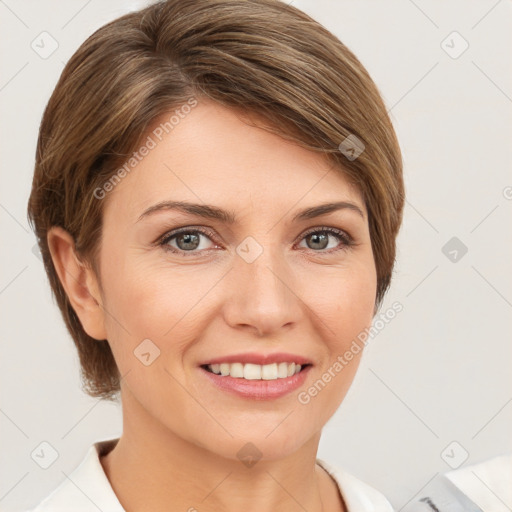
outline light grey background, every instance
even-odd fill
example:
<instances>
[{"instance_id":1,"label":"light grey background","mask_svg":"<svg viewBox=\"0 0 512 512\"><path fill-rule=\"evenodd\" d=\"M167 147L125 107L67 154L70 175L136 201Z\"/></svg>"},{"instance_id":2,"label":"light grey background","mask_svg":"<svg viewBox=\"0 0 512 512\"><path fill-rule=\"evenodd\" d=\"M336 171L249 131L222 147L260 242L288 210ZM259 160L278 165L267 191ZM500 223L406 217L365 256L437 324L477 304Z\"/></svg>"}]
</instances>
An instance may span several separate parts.
<instances>
[{"instance_id":1,"label":"light grey background","mask_svg":"<svg viewBox=\"0 0 512 512\"><path fill-rule=\"evenodd\" d=\"M511 322L512 318L512 207L511 140L512 84L511 57L512 9L510 1L296 0L292 3L320 21L353 50L372 75L386 101L403 150L407 196L404 222L398 241L398 255L394 281L382 311L398 300L404 308L369 344L359 374L344 403L325 428L318 456L347 470L384 492L399 511L437 472L447 471L467 455L466 465L512 450ZM1 159L0 217L2 236L0 287L1 327L0 510L19 511L36 504L71 472L94 441L121 435L120 407L87 397L80 389L78 357L53 299L41 261L32 251L36 239L26 221L26 206L31 184L38 127L45 106L67 59L95 29L124 13L148 4L142 1L56 0L0 0L0 22L2 69L0 77ZM59 458L46 471L37 465L30 454L45 440L59 452ZM59 43L56 51L44 60L30 46L45 30ZM454 262L453 248L441 249L455 236L469 249ZM457 31L470 47L455 59L464 42L451 32Z\"/></svg>"}]
</instances>

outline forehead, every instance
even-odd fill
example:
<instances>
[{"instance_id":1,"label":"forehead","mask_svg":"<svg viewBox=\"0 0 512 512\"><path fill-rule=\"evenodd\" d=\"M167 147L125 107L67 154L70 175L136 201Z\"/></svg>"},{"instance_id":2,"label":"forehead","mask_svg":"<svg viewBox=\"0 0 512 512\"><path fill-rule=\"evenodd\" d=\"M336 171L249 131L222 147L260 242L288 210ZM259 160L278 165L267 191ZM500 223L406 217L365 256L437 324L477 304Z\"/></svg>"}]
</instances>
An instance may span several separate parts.
<instances>
[{"instance_id":1,"label":"forehead","mask_svg":"<svg viewBox=\"0 0 512 512\"><path fill-rule=\"evenodd\" d=\"M107 207L132 218L154 203L169 199L230 205L232 209L245 208L250 203L252 208L284 208L299 202L308 205L319 200L325 201L345 199L356 201L364 208L358 189L350 183L341 170L332 166L325 156L308 150L262 128L262 120L252 113L249 117L242 112L202 99L195 107L180 117L168 112L156 119L143 138L138 157L131 162L125 175L113 189Z\"/></svg>"}]
</instances>

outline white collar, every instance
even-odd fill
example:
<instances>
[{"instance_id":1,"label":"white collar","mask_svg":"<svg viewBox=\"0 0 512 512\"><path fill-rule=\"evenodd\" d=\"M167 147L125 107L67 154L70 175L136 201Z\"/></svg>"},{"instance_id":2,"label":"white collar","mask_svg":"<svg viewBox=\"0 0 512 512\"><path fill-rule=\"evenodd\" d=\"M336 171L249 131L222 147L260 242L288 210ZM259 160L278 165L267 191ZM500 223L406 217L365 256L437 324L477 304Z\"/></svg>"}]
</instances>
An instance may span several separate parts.
<instances>
[{"instance_id":1,"label":"white collar","mask_svg":"<svg viewBox=\"0 0 512 512\"><path fill-rule=\"evenodd\" d=\"M337 483L346 505L348 512L393 512L393 508L387 499L378 491L372 487L343 470L333 466L322 460L317 458L316 462L326 470L333 478Z\"/></svg>"}]
</instances>

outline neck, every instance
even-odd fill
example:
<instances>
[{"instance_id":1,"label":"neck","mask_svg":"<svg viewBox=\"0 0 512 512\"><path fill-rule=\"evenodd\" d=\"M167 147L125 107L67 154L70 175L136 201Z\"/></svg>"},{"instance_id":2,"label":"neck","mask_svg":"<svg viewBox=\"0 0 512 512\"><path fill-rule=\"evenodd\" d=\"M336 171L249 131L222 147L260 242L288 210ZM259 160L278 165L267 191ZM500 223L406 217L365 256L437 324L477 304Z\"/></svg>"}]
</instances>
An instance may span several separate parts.
<instances>
[{"instance_id":1,"label":"neck","mask_svg":"<svg viewBox=\"0 0 512 512\"><path fill-rule=\"evenodd\" d=\"M313 512L346 510L337 486L331 478L316 462L316 455L320 438L320 431L297 451L284 458L273 460L260 459L253 465L245 464L236 458L225 458L174 433L155 419L139 410L133 400L128 404L123 395L123 433L114 449L100 459L102 465L116 495L126 511L149 510L153 512L196 511L236 511L253 512L265 510L295 511L299 508ZM125 406L131 407L129 414Z\"/></svg>"}]
</instances>

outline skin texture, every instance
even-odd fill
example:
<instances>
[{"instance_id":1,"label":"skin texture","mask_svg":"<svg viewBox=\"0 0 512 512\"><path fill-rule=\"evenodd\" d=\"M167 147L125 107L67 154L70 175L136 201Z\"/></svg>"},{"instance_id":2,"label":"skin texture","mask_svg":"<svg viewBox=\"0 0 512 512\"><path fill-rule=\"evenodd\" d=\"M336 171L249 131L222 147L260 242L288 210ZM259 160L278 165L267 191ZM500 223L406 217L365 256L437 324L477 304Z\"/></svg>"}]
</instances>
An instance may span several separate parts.
<instances>
[{"instance_id":1,"label":"skin texture","mask_svg":"<svg viewBox=\"0 0 512 512\"><path fill-rule=\"evenodd\" d=\"M127 511L143 510L162 511L239 511L345 510L335 482L315 462L322 428L344 399L359 365L362 350L307 405L299 402L296 395L311 386L348 349L357 335L371 324L376 290L376 274L365 205L358 191L320 155L297 146L252 124L257 118L203 99L106 197L100 261L101 286L91 269L76 258L70 236L60 228L53 228L47 236L59 276L87 334L97 339L108 339L122 376L123 434L115 449L100 460L118 498ZM205 377L199 365L211 358L244 352L288 352L309 358L313 363L303 387L280 398L266 401L242 398L217 389ZM138 220L143 210L166 199L210 204L234 212L237 220L233 225L172 210L163 210ZM348 208L308 220L292 221L297 210L333 201L348 201L360 207L364 216ZM152 242L180 227L205 228L212 235L200 235L200 245L193 249L179 236L166 243L181 254L175 254ZM324 227L338 228L353 237L354 245L348 247L331 233L325 248L304 232L313 228L320 235ZM250 235L264 251L250 264L237 254L236 247ZM159 348L161 354L146 367L133 352L147 338ZM236 454L249 441L264 455L253 467L245 467Z\"/></svg>"}]
</instances>

